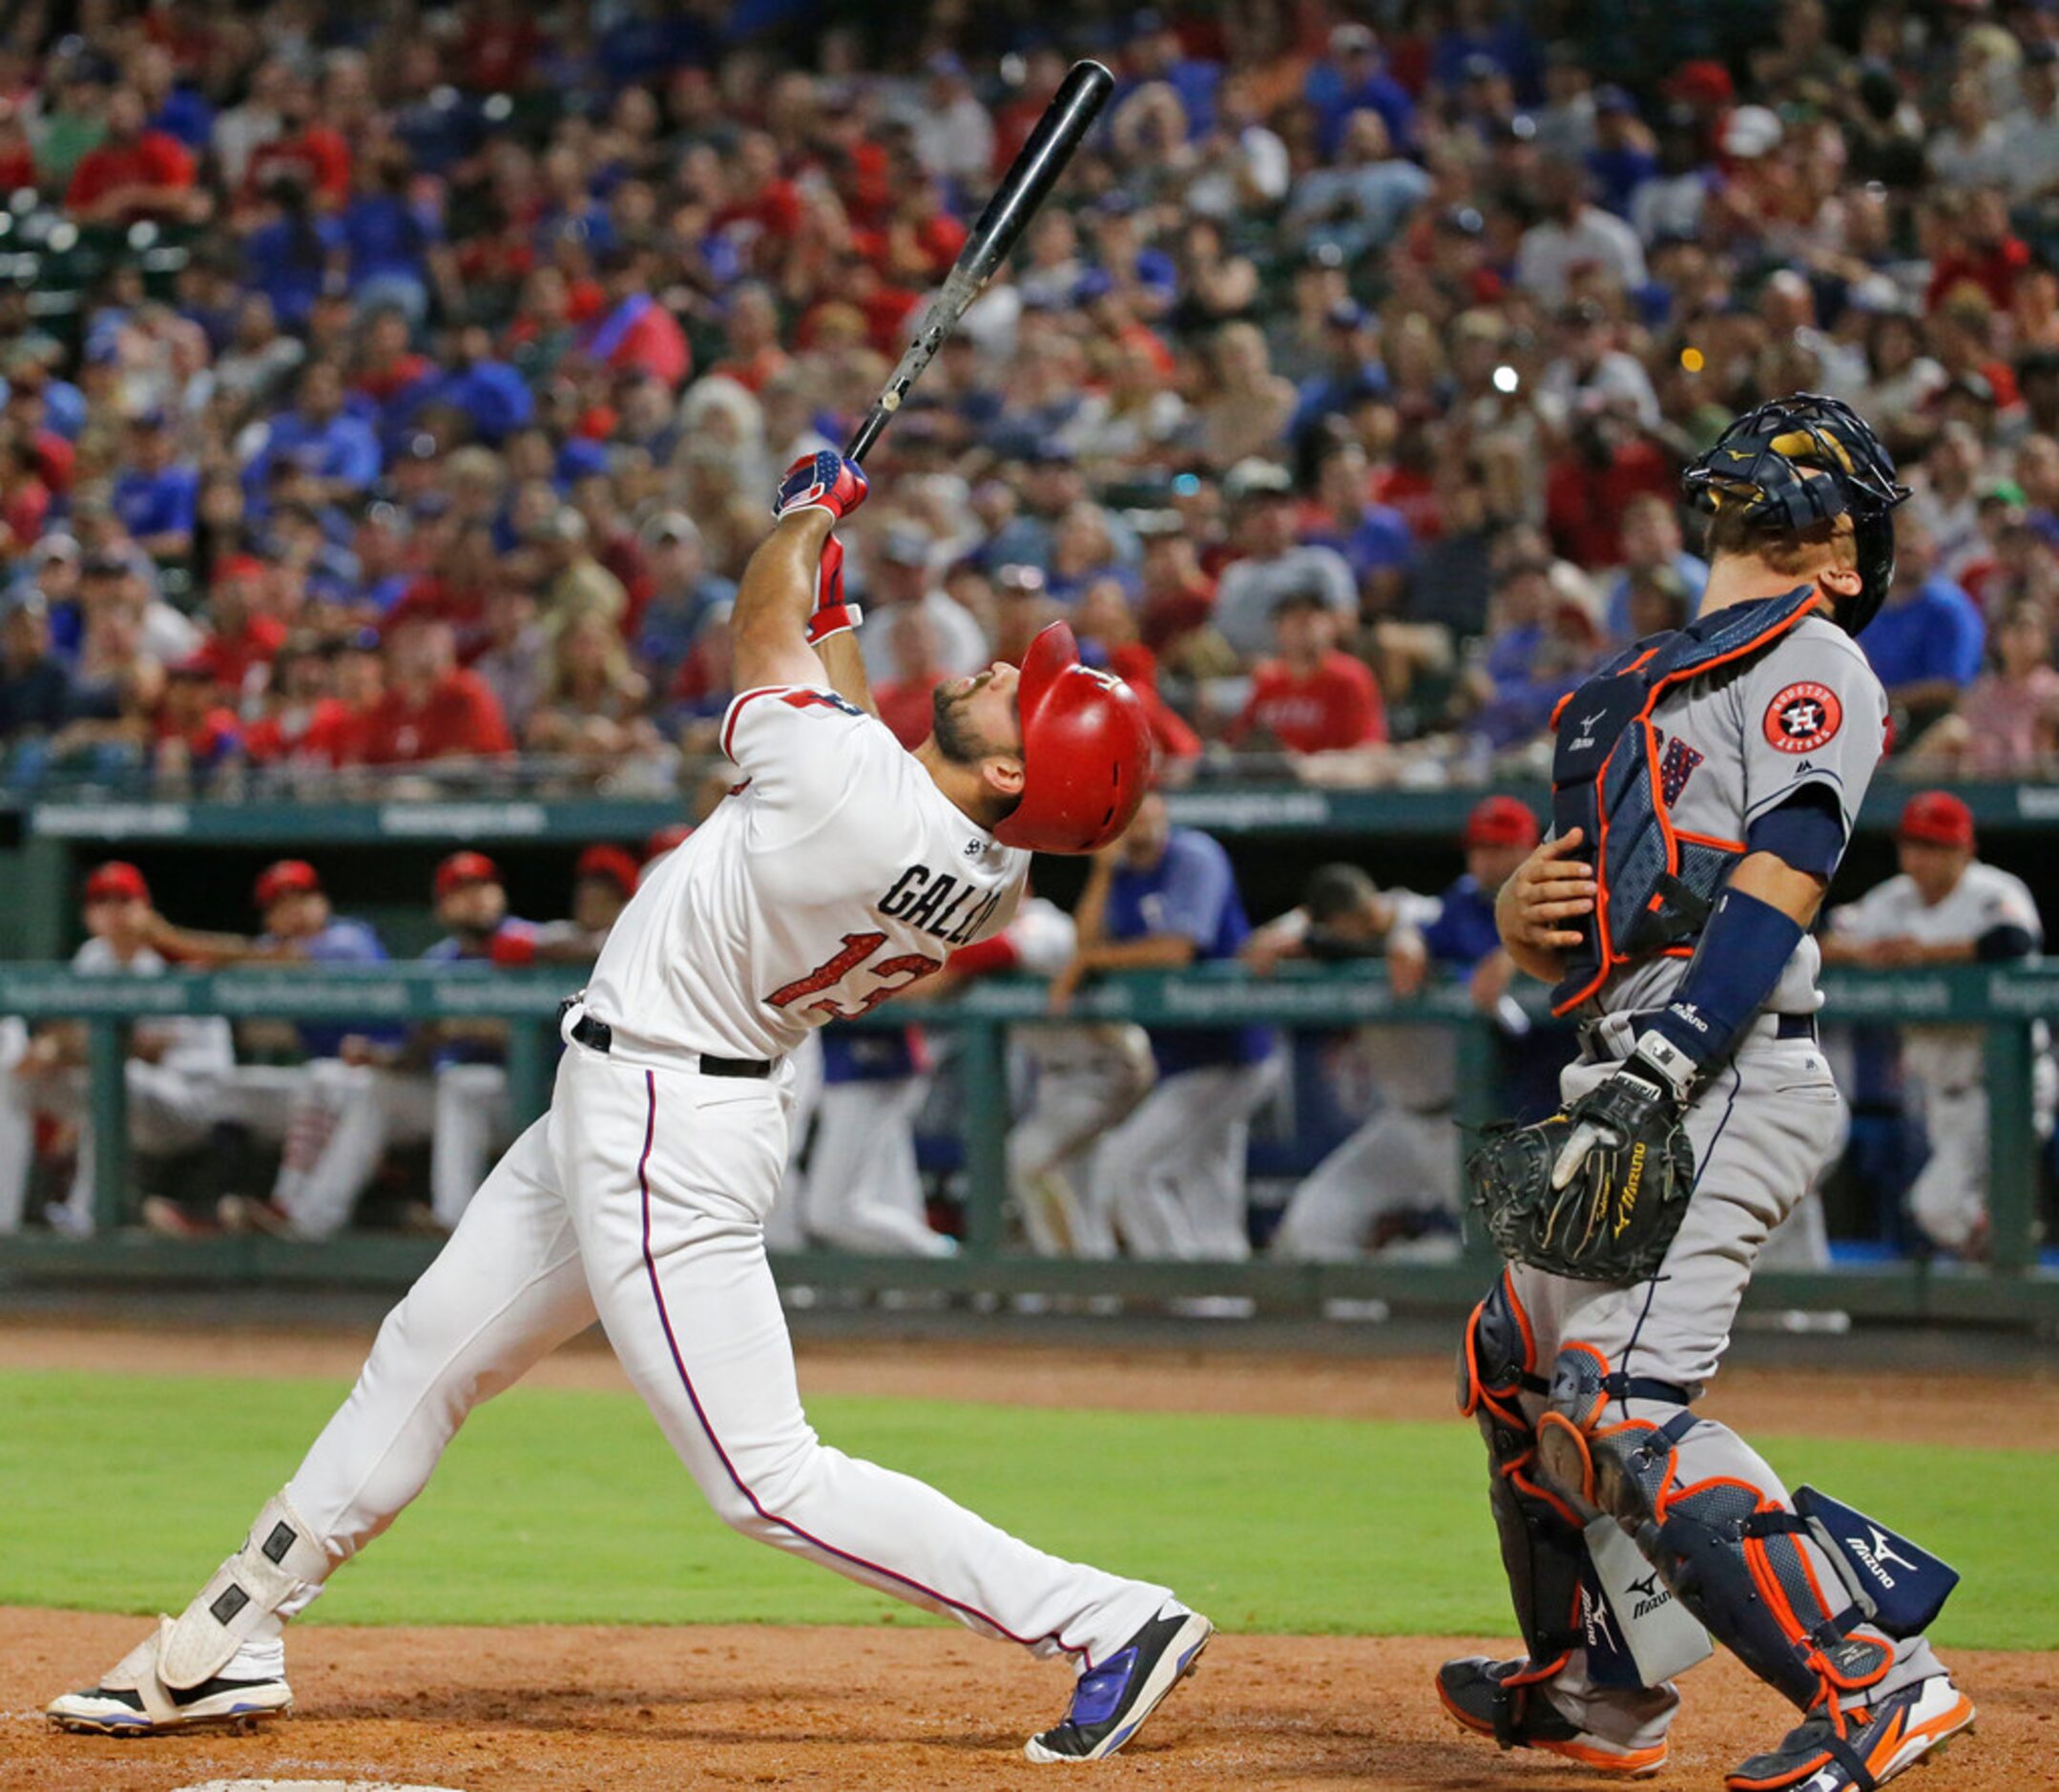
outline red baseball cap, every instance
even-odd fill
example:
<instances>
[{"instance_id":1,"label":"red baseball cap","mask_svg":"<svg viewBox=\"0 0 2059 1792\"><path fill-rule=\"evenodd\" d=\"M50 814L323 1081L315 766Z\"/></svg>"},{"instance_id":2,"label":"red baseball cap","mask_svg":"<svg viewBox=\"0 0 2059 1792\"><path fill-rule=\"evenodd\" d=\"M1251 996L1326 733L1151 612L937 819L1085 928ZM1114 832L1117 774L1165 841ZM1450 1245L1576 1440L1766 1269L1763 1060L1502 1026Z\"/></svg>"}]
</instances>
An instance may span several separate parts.
<instances>
[{"instance_id":1,"label":"red baseball cap","mask_svg":"<svg viewBox=\"0 0 2059 1792\"><path fill-rule=\"evenodd\" d=\"M440 901L457 888L469 885L502 882L499 867L484 854L469 849L450 854L437 867L433 882L434 896Z\"/></svg>"},{"instance_id":2,"label":"red baseball cap","mask_svg":"<svg viewBox=\"0 0 2059 1792\"><path fill-rule=\"evenodd\" d=\"M255 907L261 913L283 896L322 892L322 883L312 865L301 860L281 860L266 867L256 880L253 898Z\"/></svg>"},{"instance_id":3,"label":"red baseball cap","mask_svg":"<svg viewBox=\"0 0 2059 1792\"><path fill-rule=\"evenodd\" d=\"M643 848L643 861L646 865L683 844L695 831L693 824L679 821L652 832Z\"/></svg>"},{"instance_id":4,"label":"red baseball cap","mask_svg":"<svg viewBox=\"0 0 2059 1792\"><path fill-rule=\"evenodd\" d=\"M114 900L150 901L150 892L144 877L133 864L111 860L99 865L91 872L86 882L84 899L86 903Z\"/></svg>"},{"instance_id":5,"label":"red baseball cap","mask_svg":"<svg viewBox=\"0 0 2059 1792\"><path fill-rule=\"evenodd\" d=\"M1910 798L1903 809L1897 832L1900 840L1967 849L1975 844L1974 820L1969 807L1959 798L1944 790L1924 791Z\"/></svg>"},{"instance_id":6,"label":"red baseball cap","mask_svg":"<svg viewBox=\"0 0 2059 1792\"><path fill-rule=\"evenodd\" d=\"M263 577L267 570L263 561L249 553L239 553L226 557L216 566L213 581L218 583L231 579Z\"/></svg>"},{"instance_id":7,"label":"red baseball cap","mask_svg":"<svg viewBox=\"0 0 2059 1792\"><path fill-rule=\"evenodd\" d=\"M596 844L584 849L579 856L575 867L575 879L600 878L613 883L626 899L635 893L640 874L638 863L633 855L618 846Z\"/></svg>"},{"instance_id":8,"label":"red baseball cap","mask_svg":"<svg viewBox=\"0 0 2059 1792\"><path fill-rule=\"evenodd\" d=\"M1540 839L1540 827L1532 811L1519 800L1507 796L1493 796L1483 800L1469 812L1462 842L1466 848L1507 845L1534 846Z\"/></svg>"}]
</instances>

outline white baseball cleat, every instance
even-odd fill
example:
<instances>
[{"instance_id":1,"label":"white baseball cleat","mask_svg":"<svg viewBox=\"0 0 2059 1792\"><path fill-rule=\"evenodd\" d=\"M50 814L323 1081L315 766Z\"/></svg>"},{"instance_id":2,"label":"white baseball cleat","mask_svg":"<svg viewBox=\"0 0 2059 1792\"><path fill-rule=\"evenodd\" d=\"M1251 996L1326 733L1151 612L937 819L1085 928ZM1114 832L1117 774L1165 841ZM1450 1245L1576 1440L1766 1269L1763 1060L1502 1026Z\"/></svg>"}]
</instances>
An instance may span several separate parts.
<instances>
[{"instance_id":1,"label":"white baseball cleat","mask_svg":"<svg viewBox=\"0 0 2059 1792\"><path fill-rule=\"evenodd\" d=\"M225 1725L247 1731L262 1719L285 1715L292 1707L293 1696L282 1673L253 1678L234 1677L236 1661L229 1662L223 1675L213 1677L189 1689L171 1689L157 1676L159 1642L170 1628L170 1619L160 1619L158 1627L94 1687L58 1697L45 1709L52 1726L71 1732L129 1736L156 1734L203 1725Z\"/></svg>"}]
</instances>

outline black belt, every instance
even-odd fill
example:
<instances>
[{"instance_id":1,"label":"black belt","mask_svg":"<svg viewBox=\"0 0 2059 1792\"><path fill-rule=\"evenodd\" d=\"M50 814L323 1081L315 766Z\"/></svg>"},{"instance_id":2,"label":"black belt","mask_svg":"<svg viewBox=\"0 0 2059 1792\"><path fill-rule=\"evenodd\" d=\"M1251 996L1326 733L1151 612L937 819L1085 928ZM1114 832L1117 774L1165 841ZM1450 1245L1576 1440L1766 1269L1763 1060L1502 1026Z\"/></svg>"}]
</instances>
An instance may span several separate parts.
<instances>
[{"instance_id":1,"label":"black belt","mask_svg":"<svg viewBox=\"0 0 2059 1792\"><path fill-rule=\"evenodd\" d=\"M732 1058L700 1053L697 1067L701 1074L721 1078L764 1079L771 1075L776 1061ZM604 1055L612 1052L614 1029L589 1011L582 1013L570 1029L570 1038L588 1049ZM569 1002L565 1006L567 1012L573 1004Z\"/></svg>"}]
</instances>

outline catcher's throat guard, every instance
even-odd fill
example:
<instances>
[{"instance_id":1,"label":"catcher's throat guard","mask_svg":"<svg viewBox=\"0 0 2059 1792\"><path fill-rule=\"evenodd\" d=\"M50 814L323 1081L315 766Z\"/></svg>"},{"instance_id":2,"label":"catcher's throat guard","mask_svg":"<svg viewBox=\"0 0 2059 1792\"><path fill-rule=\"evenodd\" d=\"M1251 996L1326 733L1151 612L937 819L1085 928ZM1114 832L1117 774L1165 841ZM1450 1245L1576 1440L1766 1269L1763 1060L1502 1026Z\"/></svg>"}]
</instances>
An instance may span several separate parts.
<instances>
[{"instance_id":1,"label":"catcher's throat guard","mask_svg":"<svg viewBox=\"0 0 2059 1792\"><path fill-rule=\"evenodd\" d=\"M1592 914L1574 922L1584 938L1568 955L1568 974L1552 992L1553 1012L1565 1015L1597 991L1614 969L1662 952L1685 957L1745 848L1743 842L1685 833L1673 824L1665 789L1665 747L1650 718L1664 694L1690 679L1765 653L1820 608L1817 588L1809 584L1785 594L1727 607L1676 631L1648 637L1616 656L1560 703L1553 716L1552 827L1560 838L1576 826L1600 846L1595 855L1596 898Z\"/></svg>"}]
</instances>

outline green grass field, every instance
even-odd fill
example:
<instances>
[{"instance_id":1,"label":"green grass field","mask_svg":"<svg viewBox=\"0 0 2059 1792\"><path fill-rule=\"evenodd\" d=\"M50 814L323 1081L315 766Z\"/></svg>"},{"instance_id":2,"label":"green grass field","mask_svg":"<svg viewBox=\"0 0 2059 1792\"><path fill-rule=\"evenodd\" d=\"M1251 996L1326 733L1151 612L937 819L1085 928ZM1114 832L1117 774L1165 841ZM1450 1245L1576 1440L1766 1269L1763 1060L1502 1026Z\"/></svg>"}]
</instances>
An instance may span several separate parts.
<instances>
[{"instance_id":1,"label":"green grass field","mask_svg":"<svg viewBox=\"0 0 2059 1792\"><path fill-rule=\"evenodd\" d=\"M1240 1630L1404 1635L1508 1629L1485 1501L1481 1450L1470 1425L1381 1425L1293 1418L1064 1411L884 1399L822 1399L810 1413L826 1441L922 1477L1040 1546L1171 1584L1223 1623ZM421 1500L311 1612L312 1622L384 1623L916 1621L905 1608L726 1532L713 1519L642 1408L627 1394L516 1390L475 1414ZM0 1378L0 1602L141 1613L178 1610L287 1474L344 1390L335 1383L10 1372ZM2049 1535L2052 1456L2031 1452L1907 1449L1893 1442L1759 1440L1781 1471L1845 1496L1941 1551L1966 1577L1936 1631L1941 1643L1995 1648L2059 1648L2059 1559L2035 1542Z\"/></svg>"}]
</instances>

